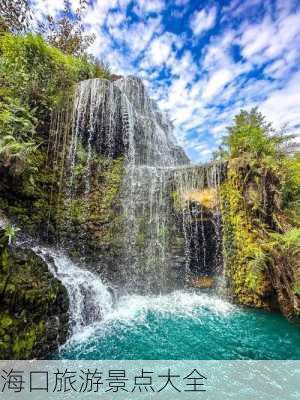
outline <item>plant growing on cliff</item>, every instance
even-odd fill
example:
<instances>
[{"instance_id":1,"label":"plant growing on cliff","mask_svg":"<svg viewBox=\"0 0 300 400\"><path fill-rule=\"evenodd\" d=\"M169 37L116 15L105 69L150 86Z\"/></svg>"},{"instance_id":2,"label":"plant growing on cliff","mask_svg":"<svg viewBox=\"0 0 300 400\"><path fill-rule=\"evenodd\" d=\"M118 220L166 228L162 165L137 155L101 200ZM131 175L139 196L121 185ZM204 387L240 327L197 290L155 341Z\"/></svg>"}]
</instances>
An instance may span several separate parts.
<instances>
[{"instance_id":1,"label":"plant growing on cliff","mask_svg":"<svg viewBox=\"0 0 300 400\"><path fill-rule=\"evenodd\" d=\"M89 62L87 56L77 57L63 54L62 52L46 43L41 36L29 34L24 36L17 36L10 34L5 34L0 37L0 79L2 83L2 92L8 96L21 99L24 103L28 104L31 109L36 107L36 115L41 121L45 119L46 113L50 111L60 99L62 94L70 89L77 82L81 80L94 77L96 69L95 65Z\"/></svg>"},{"instance_id":2,"label":"plant growing on cliff","mask_svg":"<svg viewBox=\"0 0 300 400\"><path fill-rule=\"evenodd\" d=\"M300 276L296 270L295 254L299 256L299 236L296 217L299 209L300 192L298 186L300 182L299 154L290 154L286 145L294 136L276 132L257 109L253 109L249 112L243 111L235 117L233 125L228 128L228 135L225 139L219 155L227 161L228 169L227 179L221 189L223 216L224 249L225 253L226 272L234 294L240 302L258 306L269 307L266 299L271 298L273 282L277 282L279 270L294 277L296 281ZM297 286L297 281L290 284ZM279 287L277 283L276 290L280 291Z\"/></svg>"},{"instance_id":3,"label":"plant growing on cliff","mask_svg":"<svg viewBox=\"0 0 300 400\"><path fill-rule=\"evenodd\" d=\"M275 143L271 138L272 128L270 124L266 122L262 114L255 108L248 112L243 110L234 118L234 125L228 128L228 135L225 142L228 148L230 158L235 158L241 156L241 154L247 154L257 158L265 156L274 156L276 151Z\"/></svg>"},{"instance_id":4,"label":"plant growing on cliff","mask_svg":"<svg viewBox=\"0 0 300 400\"><path fill-rule=\"evenodd\" d=\"M31 167L31 157L35 152L38 146L38 144L34 138L36 131L35 132L36 119L30 111L28 107L22 105L20 100L7 97L3 97L0 101L0 166L8 170L11 175L21 175L25 169Z\"/></svg>"},{"instance_id":5,"label":"plant growing on cliff","mask_svg":"<svg viewBox=\"0 0 300 400\"><path fill-rule=\"evenodd\" d=\"M11 245L13 240L16 236L18 231L20 231L20 229L9 224L5 227L4 232L4 237L7 238L9 246L10 245Z\"/></svg>"},{"instance_id":6,"label":"plant growing on cliff","mask_svg":"<svg viewBox=\"0 0 300 400\"><path fill-rule=\"evenodd\" d=\"M35 152L37 148L36 142L22 142L18 141L12 136L5 136L2 138L0 138L0 164L5 168L9 169L9 172L13 175L21 175L26 167L26 163L28 166L30 163L30 158L31 154Z\"/></svg>"},{"instance_id":7,"label":"plant growing on cliff","mask_svg":"<svg viewBox=\"0 0 300 400\"><path fill-rule=\"evenodd\" d=\"M0 34L0 203L6 213L18 218L19 224L25 224L34 231L37 225L42 225L49 214L48 210L50 193L49 184L56 181L55 171L46 169L49 126L53 109L64 103L73 91L76 83L84 79L96 77L108 78L108 72L99 65L95 60L85 55L75 56L67 54L48 44L40 35L32 34L15 34L7 31Z\"/></svg>"}]
</instances>

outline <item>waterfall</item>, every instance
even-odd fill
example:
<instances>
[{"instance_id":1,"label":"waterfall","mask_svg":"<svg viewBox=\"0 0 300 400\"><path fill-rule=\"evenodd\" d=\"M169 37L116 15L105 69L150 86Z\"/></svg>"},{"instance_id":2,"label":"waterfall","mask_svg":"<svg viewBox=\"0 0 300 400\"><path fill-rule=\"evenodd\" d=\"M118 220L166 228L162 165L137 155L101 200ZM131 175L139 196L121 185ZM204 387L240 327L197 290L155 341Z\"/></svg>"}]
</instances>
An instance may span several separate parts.
<instances>
[{"instance_id":1,"label":"waterfall","mask_svg":"<svg viewBox=\"0 0 300 400\"><path fill-rule=\"evenodd\" d=\"M122 224L119 228L123 238L123 249L118 262L118 273L124 289L129 292L165 292L183 284L185 275L189 275L192 269L208 273L209 269L207 260L211 254L207 249L207 237L210 233L211 226L207 222L207 214L203 207L185 197L187 193L195 192L208 187L217 191L220 180L220 170L216 164L208 167L190 166L189 161L183 150L177 145L173 135L173 126L166 116L149 97L140 78L130 76L118 79L113 82L101 79L87 80L79 83L72 99L73 105L66 110L67 117L60 110L53 119L52 128L54 143L52 152L56 153L52 159L62 159L61 164L65 178L60 180L60 191L64 192L65 209L69 210L73 199L79 191L84 192L86 213L89 213L88 204L88 197L91 190L91 162L99 156L113 159L124 156L124 172L120 196L122 205ZM182 221L179 227L172 197L172 190L176 191L184 204L180 211ZM213 222L214 228L213 234L217 239L218 247L220 242L220 220L218 210L209 217ZM84 182L78 188L75 177L78 170L84 169ZM219 265L219 248L215 247L214 262ZM180 254L179 246L180 236L184 237L185 244ZM69 131L69 136L65 133L63 141L59 134ZM67 127L61 125L65 120L69 121ZM62 140L64 146L58 146ZM68 149L65 153L60 149ZM181 263L184 256L185 262Z\"/></svg>"},{"instance_id":2,"label":"waterfall","mask_svg":"<svg viewBox=\"0 0 300 400\"><path fill-rule=\"evenodd\" d=\"M219 272L222 267L221 250L221 215L219 190L224 168L223 164L214 163L204 166L195 166L179 168L174 171L173 184L179 200L182 214L182 223L185 240L185 262L187 275L194 271L197 275L205 275Z\"/></svg>"},{"instance_id":3,"label":"waterfall","mask_svg":"<svg viewBox=\"0 0 300 400\"><path fill-rule=\"evenodd\" d=\"M123 184L122 198L124 214L125 236L129 244L124 255L126 262L122 270L128 291L162 291L174 287L174 280L168 264L168 255L171 207L169 194L170 190L170 171L175 166L181 164L184 158L180 152L176 153L176 148L172 134L172 125L158 109L156 105L147 95L141 80L131 77L119 79L115 83L120 89L124 97L124 103L127 110L127 130L128 146Z\"/></svg>"},{"instance_id":4,"label":"waterfall","mask_svg":"<svg viewBox=\"0 0 300 400\"><path fill-rule=\"evenodd\" d=\"M67 289L70 301L71 338L79 337L85 332L94 331L125 315L130 318L126 308L131 307L135 316L136 308L146 316L149 304L156 300L160 306L166 301L170 305L175 298L179 303L178 307L185 308L187 299L193 298L193 302L211 302L210 297L205 294L199 300L197 294L184 290L192 285L193 278L199 276L212 276L218 273L222 265L221 252L221 223L218 191L224 173L222 164L192 165L182 149L177 145L173 135L173 125L149 97L141 80L134 77L123 77L112 82L101 79L86 80L78 84L74 93L67 101L65 109L56 110L52 118L48 151L48 167L53 169L60 178L52 184L49 221L55 207L64 210L66 217L63 222L65 229L71 228L72 207L79 199L87 216L94 210L89 203L96 189L94 170L121 158L123 165L122 181L119 188L121 216L118 228L121 239L121 244L117 254L106 267L102 258L95 254L95 259L91 262L83 257L77 257L78 263L74 263L67 255L69 236L65 235L55 250L39 247L35 249L47 263L50 269ZM75 228L75 241L80 249L77 255L84 257L87 245L82 239L87 232L80 226ZM55 191L59 193L57 205L54 201ZM146 302L141 311L138 306ZM101 204L95 211L101 212ZM107 268L112 276L105 274ZM109 286L112 282L114 291ZM61 227L58 223L58 234Z\"/></svg>"},{"instance_id":5,"label":"waterfall","mask_svg":"<svg viewBox=\"0 0 300 400\"><path fill-rule=\"evenodd\" d=\"M60 280L66 288L68 293L70 304L70 310L69 308L71 334L76 335L81 333L82 329L91 326L97 322L101 321L103 317L110 313L113 308L113 297L112 292L104 285L99 276L83 268L78 266L67 256L61 251L51 249L39 246L32 248L47 264L50 270L56 278Z\"/></svg>"}]
</instances>

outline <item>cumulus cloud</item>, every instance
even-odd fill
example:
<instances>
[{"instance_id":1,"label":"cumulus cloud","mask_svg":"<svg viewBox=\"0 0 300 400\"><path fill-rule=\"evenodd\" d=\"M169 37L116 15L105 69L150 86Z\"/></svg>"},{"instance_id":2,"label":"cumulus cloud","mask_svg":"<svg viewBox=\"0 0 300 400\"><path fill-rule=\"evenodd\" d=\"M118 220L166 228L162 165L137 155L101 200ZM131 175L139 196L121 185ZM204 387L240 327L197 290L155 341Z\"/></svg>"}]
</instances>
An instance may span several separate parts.
<instances>
[{"instance_id":1,"label":"cumulus cloud","mask_svg":"<svg viewBox=\"0 0 300 400\"><path fill-rule=\"evenodd\" d=\"M284 56L283 52L288 52L295 47L298 47L297 44L300 39L300 13L296 13L283 17L280 14L277 21L273 22L270 16L266 16L262 22L258 24L250 24L243 27L243 33L240 40L240 44L242 48L242 54L246 59L250 59L255 62L262 63L280 56Z\"/></svg>"},{"instance_id":2,"label":"cumulus cloud","mask_svg":"<svg viewBox=\"0 0 300 400\"><path fill-rule=\"evenodd\" d=\"M164 29L161 25L161 18L159 17L148 18L146 22L142 21L132 24L125 30L123 30L123 37L127 45L132 51L139 52L143 51L149 44L154 35L155 34L159 34Z\"/></svg>"},{"instance_id":3,"label":"cumulus cloud","mask_svg":"<svg viewBox=\"0 0 300 400\"><path fill-rule=\"evenodd\" d=\"M299 71L293 75L284 87L273 91L269 94L265 101L262 102L260 106L261 110L269 120L273 122L274 126L278 129L287 124L295 133L300 134L300 118L299 114L300 106L300 71Z\"/></svg>"},{"instance_id":4,"label":"cumulus cloud","mask_svg":"<svg viewBox=\"0 0 300 400\"><path fill-rule=\"evenodd\" d=\"M215 95L230 81L232 77L232 73L230 70L226 69L220 69L212 74L212 75L208 81L203 94L203 98L206 100L209 100Z\"/></svg>"},{"instance_id":5,"label":"cumulus cloud","mask_svg":"<svg viewBox=\"0 0 300 400\"><path fill-rule=\"evenodd\" d=\"M152 65L157 65L162 67L164 63L166 63L171 54L172 50L173 42L174 41L172 35L164 34L164 35L154 38L154 39L151 43L149 50L149 56L152 61Z\"/></svg>"},{"instance_id":6,"label":"cumulus cloud","mask_svg":"<svg viewBox=\"0 0 300 400\"><path fill-rule=\"evenodd\" d=\"M204 32L207 31L213 27L215 23L216 17L217 12L216 7L213 7L208 10L203 9L195 12L192 16L190 20L190 27L193 31L194 35L199 36Z\"/></svg>"},{"instance_id":7,"label":"cumulus cloud","mask_svg":"<svg viewBox=\"0 0 300 400\"><path fill-rule=\"evenodd\" d=\"M163 0L150 0L152 1L146 0L139 0L135 3L137 3L134 7L134 11L137 15L142 16L145 14L154 13L159 13L165 8L165 4Z\"/></svg>"},{"instance_id":8,"label":"cumulus cloud","mask_svg":"<svg viewBox=\"0 0 300 400\"><path fill-rule=\"evenodd\" d=\"M56 15L62 10L63 10L63 2L60 0L33 0L32 3L31 3L34 9L34 17L39 20L42 20L44 16L49 15L55 16Z\"/></svg>"}]
</instances>

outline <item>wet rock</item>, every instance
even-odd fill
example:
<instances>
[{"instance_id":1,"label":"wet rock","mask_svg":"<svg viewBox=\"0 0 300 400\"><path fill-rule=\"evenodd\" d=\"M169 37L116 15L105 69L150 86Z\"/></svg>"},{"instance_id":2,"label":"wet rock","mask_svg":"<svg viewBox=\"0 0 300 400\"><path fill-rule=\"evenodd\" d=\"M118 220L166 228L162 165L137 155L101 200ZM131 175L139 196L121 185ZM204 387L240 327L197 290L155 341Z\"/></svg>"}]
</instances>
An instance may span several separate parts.
<instances>
[{"instance_id":1,"label":"wet rock","mask_svg":"<svg viewBox=\"0 0 300 400\"><path fill-rule=\"evenodd\" d=\"M47 264L31 250L13 247L9 247L2 232L0 231L1 246L0 251L0 353L0 359L21 359L44 358L50 353L57 350L58 346L66 341L68 333L68 312L69 304L67 291L49 270Z\"/></svg>"},{"instance_id":2,"label":"wet rock","mask_svg":"<svg viewBox=\"0 0 300 400\"><path fill-rule=\"evenodd\" d=\"M183 194L184 200L187 201L191 202L195 202L199 204L206 209L207 209L211 210L216 208L218 204L218 196L217 189L212 187L208 187L210 188L206 188L195 190L190 191Z\"/></svg>"},{"instance_id":3,"label":"wet rock","mask_svg":"<svg viewBox=\"0 0 300 400\"><path fill-rule=\"evenodd\" d=\"M209 289L214 287L215 283L213 277L207 276L197 276L199 277L195 277L191 278L190 282L191 286L196 288L203 289Z\"/></svg>"}]
</instances>

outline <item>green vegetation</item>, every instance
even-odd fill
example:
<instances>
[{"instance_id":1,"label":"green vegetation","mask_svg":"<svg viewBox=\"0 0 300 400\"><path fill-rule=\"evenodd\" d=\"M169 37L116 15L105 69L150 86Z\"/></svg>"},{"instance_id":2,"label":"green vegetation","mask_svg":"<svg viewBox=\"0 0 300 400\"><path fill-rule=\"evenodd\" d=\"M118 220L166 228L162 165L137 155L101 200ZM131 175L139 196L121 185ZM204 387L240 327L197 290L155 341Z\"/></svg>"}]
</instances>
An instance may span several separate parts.
<instances>
[{"instance_id":1,"label":"green vegetation","mask_svg":"<svg viewBox=\"0 0 300 400\"><path fill-rule=\"evenodd\" d=\"M0 94L1 108L0 127L9 129L6 134L16 134L20 126L21 128L17 135L22 136L24 141L29 136L34 136L35 130L43 134L43 128L47 128L47 123L52 109L64 99L66 94L71 91L75 83L81 80L96 77L108 77L108 71L99 69L98 65L90 61L88 55L78 56L66 55L56 48L49 45L38 35L29 34L20 36L7 33L0 35L0 75L1 89Z\"/></svg>"},{"instance_id":2,"label":"green vegetation","mask_svg":"<svg viewBox=\"0 0 300 400\"><path fill-rule=\"evenodd\" d=\"M9 29L0 29L0 166L12 175L19 175L36 165L34 160L39 151L40 146L45 146L52 110L65 101L67 96L72 92L75 84L82 80L96 77L109 78L109 70L85 52L87 46L91 41L87 40L82 29L77 26L70 16L64 15L61 20L50 22L58 28L52 27L51 40L45 41L41 35L33 33L19 34L9 32L21 30L14 26L24 13L28 15L27 2L23 3L23 8L16 2L12 2L2 13L2 20L6 21ZM60 49L58 39L70 44L67 49ZM14 17L20 14L20 18Z\"/></svg>"},{"instance_id":3,"label":"green vegetation","mask_svg":"<svg viewBox=\"0 0 300 400\"><path fill-rule=\"evenodd\" d=\"M32 235L55 241L60 240L72 256L84 256L95 264L101 259L101 265L110 265L122 256L122 229L120 194L125 156L110 158L96 153L92 142L88 153L86 143L78 134L71 174L67 160L71 139L69 107L73 100L74 88L79 81L91 78L110 78L110 73L104 65L85 52L94 37L85 34L80 23L85 2L81 0L78 12L72 17L67 0L64 12L57 21L49 18L37 33L29 32L30 10L27 0L8 2L4 13L0 5L0 209ZM237 302L255 307L272 308L279 307L285 315L292 318L300 315L300 152L289 152L292 137L274 131L257 109L248 112L242 111L236 118L218 155L227 165L227 175L221 187L225 269L229 288ZM52 350L50 337L58 336L65 341L68 303L66 291L51 275L42 260L30 251L19 251L11 246L16 230L11 224L0 232L0 358L26 358L43 355ZM158 238L162 243L170 241L175 255L181 253L183 237L176 233L185 204L178 191L174 190L171 194L176 214L173 227L160 228ZM186 193L186 199L202 205L205 220L216 206L216 191L206 189ZM136 243L140 251L146 253L149 215L145 214L140 220ZM48 332L53 315L61 315L60 332Z\"/></svg>"},{"instance_id":4,"label":"green vegetation","mask_svg":"<svg viewBox=\"0 0 300 400\"><path fill-rule=\"evenodd\" d=\"M274 306L275 291L281 309L280 294L282 288L289 294L290 300L289 307L285 306L283 311L290 316L299 315L299 298L295 297L300 283L299 240L299 202L300 198L299 185L300 180L299 153L290 154L288 150L292 137L282 134L276 134L258 110L254 109L249 112L243 111L235 117L234 125L228 128L228 135L220 152L221 156L228 162L228 176L221 188L225 261L227 278L232 291L237 301L249 305L268 308ZM279 283L280 279L284 279L286 283Z\"/></svg>"},{"instance_id":5,"label":"green vegetation","mask_svg":"<svg viewBox=\"0 0 300 400\"><path fill-rule=\"evenodd\" d=\"M87 156L83 147L79 147L75 167L75 173L73 185L75 189L72 197L62 198L61 202L54 211L53 219L54 225L59 232L62 240L66 239L66 242L70 242L70 238L75 240L68 243L68 247L73 255L78 255L83 249L86 255L94 256L104 250L107 254L113 252L120 247L120 209L121 207L119 195L122 181L124 160L122 156L113 160L93 153L90 162L90 177L91 189L89 193L86 193L86 186ZM80 249L78 245L79 240L81 244Z\"/></svg>"},{"instance_id":6,"label":"green vegetation","mask_svg":"<svg viewBox=\"0 0 300 400\"><path fill-rule=\"evenodd\" d=\"M49 239L65 238L81 240L84 246L87 242L91 248L111 244L116 238L114 234L115 220L113 214L122 174L123 159L109 160L93 155L90 161L94 189L88 200L85 196L84 176L87 170L87 152L79 146L76 158L75 181L77 192L69 205L61 195L58 183L61 172L48 161L48 147L51 118L54 112L71 102L75 84L82 80L96 77L109 78L109 70L85 52L87 42L83 32L69 23L65 14L60 21L49 21L49 30L42 34L47 40L38 34L25 32L25 28L17 25L18 20L13 17L28 11L25 7L17 10L18 2L11 2L13 9L0 22L0 63L0 211L14 220L31 235L45 235L49 232ZM66 291L48 270L47 265L33 252L11 246L17 229L8 224L0 233L0 359L43 357L65 341L68 329L68 297ZM60 47L69 28L69 37L65 49ZM56 155L60 159L65 158L64 148ZM59 324L52 322L59 317Z\"/></svg>"},{"instance_id":7,"label":"green vegetation","mask_svg":"<svg viewBox=\"0 0 300 400\"><path fill-rule=\"evenodd\" d=\"M8 225L4 230L0 230L0 299L1 303L0 314L0 359L27 359L35 357L41 357L57 348L58 344L53 341L53 337L57 337L60 343L65 341L68 331L68 296L66 290L56 278L49 272L46 264L31 250L16 249L8 245L15 233L15 229Z\"/></svg>"},{"instance_id":8,"label":"green vegetation","mask_svg":"<svg viewBox=\"0 0 300 400\"><path fill-rule=\"evenodd\" d=\"M13 28L13 16L26 11L25 4L23 9L13 9L11 15L10 29L5 29L0 32L0 200L0 206L6 214L17 219L20 224L27 227L29 231L35 232L37 226L41 227L47 223L47 217L49 213L49 197L52 183L57 180L55 175L57 171L46 167L47 157L48 138L51 118L53 111L71 97L76 83L82 80L96 77L109 78L109 70L83 51L75 52L79 55L73 55L71 51L64 52L48 43L39 34L25 33L10 33L21 30ZM77 42L79 46L80 38L84 41L83 33L78 31ZM4 14L4 18L9 19L9 15ZM13 7L19 7L16 1Z\"/></svg>"}]
</instances>

